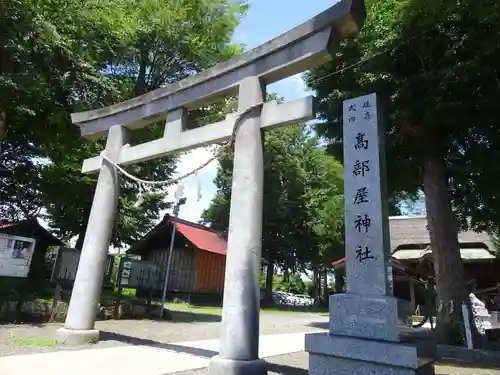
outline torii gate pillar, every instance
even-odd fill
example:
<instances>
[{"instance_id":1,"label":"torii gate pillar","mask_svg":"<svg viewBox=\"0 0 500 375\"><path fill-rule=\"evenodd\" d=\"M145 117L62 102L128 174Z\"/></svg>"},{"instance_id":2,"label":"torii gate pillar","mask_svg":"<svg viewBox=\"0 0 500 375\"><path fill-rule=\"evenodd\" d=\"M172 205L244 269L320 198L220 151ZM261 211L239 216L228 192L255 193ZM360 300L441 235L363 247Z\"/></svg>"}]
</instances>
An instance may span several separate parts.
<instances>
[{"instance_id":1,"label":"torii gate pillar","mask_svg":"<svg viewBox=\"0 0 500 375\"><path fill-rule=\"evenodd\" d=\"M256 109L243 119L235 141L233 174L227 256L226 263L221 343L219 355L211 359L209 374L244 374L266 374L266 364L259 358L258 352L259 346L260 279L261 259L263 183L263 149L260 125L260 110ZM238 109L242 111L262 102L266 95L258 77L247 77L240 83Z\"/></svg>"}]
</instances>

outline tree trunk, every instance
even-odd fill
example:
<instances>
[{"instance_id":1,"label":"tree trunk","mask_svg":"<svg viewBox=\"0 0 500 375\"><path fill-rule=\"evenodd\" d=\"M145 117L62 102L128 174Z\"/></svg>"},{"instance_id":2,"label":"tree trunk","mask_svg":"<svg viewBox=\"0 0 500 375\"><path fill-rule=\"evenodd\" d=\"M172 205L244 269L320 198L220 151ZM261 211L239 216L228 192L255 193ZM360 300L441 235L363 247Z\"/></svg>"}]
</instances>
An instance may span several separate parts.
<instances>
[{"instance_id":1,"label":"tree trunk","mask_svg":"<svg viewBox=\"0 0 500 375\"><path fill-rule=\"evenodd\" d=\"M274 270L274 266L273 262L268 262L267 266L266 275L265 293L265 297L264 304L267 305L272 305L273 301L272 296L273 282Z\"/></svg>"},{"instance_id":2,"label":"tree trunk","mask_svg":"<svg viewBox=\"0 0 500 375\"><path fill-rule=\"evenodd\" d=\"M328 307L328 272L326 267L325 266L323 273L323 296L324 302Z\"/></svg>"},{"instance_id":3,"label":"tree trunk","mask_svg":"<svg viewBox=\"0 0 500 375\"><path fill-rule=\"evenodd\" d=\"M461 312L461 304L468 301L463 275L463 268L458 239L458 229L454 219L449 196L445 163L443 158L433 157L425 162L423 170L423 180L429 232L436 279L436 287L439 300L438 305L436 332L438 341L442 343L458 343L460 328L464 326Z\"/></svg>"},{"instance_id":4,"label":"tree trunk","mask_svg":"<svg viewBox=\"0 0 500 375\"><path fill-rule=\"evenodd\" d=\"M81 251L85 237L85 228L78 236L77 240L75 244L75 248Z\"/></svg>"},{"instance_id":5,"label":"tree trunk","mask_svg":"<svg viewBox=\"0 0 500 375\"><path fill-rule=\"evenodd\" d=\"M90 212L91 211L87 212L85 216L85 220L83 222L83 227L82 227L75 244L75 248L81 251L83 246L84 241L89 220L90 216Z\"/></svg>"},{"instance_id":6,"label":"tree trunk","mask_svg":"<svg viewBox=\"0 0 500 375\"><path fill-rule=\"evenodd\" d=\"M0 112L0 159L2 158L3 148L3 142L6 137L6 117L5 112L1 111Z\"/></svg>"},{"instance_id":7,"label":"tree trunk","mask_svg":"<svg viewBox=\"0 0 500 375\"><path fill-rule=\"evenodd\" d=\"M321 291L322 289L321 274L319 270L316 270L316 277L315 284L317 296L319 300L322 300L322 293Z\"/></svg>"},{"instance_id":8,"label":"tree trunk","mask_svg":"<svg viewBox=\"0 0 500 375\"><path fill-rule=\"evenodd\" d=\"M312 290L312 297L315 299L319 297L320 295L319 291L318 274L317 267L315 263L313 261L312 268L312 281L313 285Z\"/></svg>"},{"instance_id":9,"label":"tree trunk","mask_svg":"<svg viewBox=\"0 0 500 375\"><path fill-rule=\"evenodd\" d=\"M143 95L147 90L146 76L147 72L148 54L149 51L146 49L141 49L140 54L140 59L138 75L135 83L134 92L135 96Z\"/></svg>"},{"instance_id":10,"label":"tree trunk","mask_svg":"<svg viewBox=\"0 0 500 375\"><path fill-rule=\"evenodd\" d=\"M342 293L343 291L344 282L345 272L345 267L346 266L342 267L335 268L335 293Z\"/></svg>"},{"instance_id":11,"label":"tree trunk","mask_svg":"<svg viewBox=\"0 0 500 375\"><path fill-rule=\"evenodd\" d=\"M3 141L6 137L6 115L4 111L0 111L0 141ZM1 153L1 149L0 151Z\"/></svg>"}]
</instances>

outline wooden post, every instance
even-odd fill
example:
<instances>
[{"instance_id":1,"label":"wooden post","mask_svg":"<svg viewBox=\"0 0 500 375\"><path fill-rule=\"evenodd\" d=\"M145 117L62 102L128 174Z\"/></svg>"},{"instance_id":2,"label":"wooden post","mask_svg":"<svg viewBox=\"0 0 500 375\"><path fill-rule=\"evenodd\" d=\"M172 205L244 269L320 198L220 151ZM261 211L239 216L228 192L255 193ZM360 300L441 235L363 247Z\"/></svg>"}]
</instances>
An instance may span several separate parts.
<instances>
[{"instance_id":1,"label":"wooden post","mask_svg":"<svg viewBox=\"0 0 500 375\"><path fill-rule=\"evenodd\" d=\"M410 278L409 280L410 288L410 300L412 311L413 314L415 311L416 306L415 289L415 284L414 280Z\"/></svg>"},{"instance_id":2,"label":"wooden post","mask_svg":"<svg viewBox=\"0 0 500 375\"><path fill-rule=\"evenodd\" d=\"M121 308L120 310L122 292L122 288L123 287L119 286L115 297L114 315L114 319L117 320L119 320L121 315L120 312Z\"/></svg>"},{"instance_id":3,"label":"wooden post","mask_svg":"<svg viewBox=\"0 0 500 375\"><path fill-rule=\"evenodd\" d=\"M58 303L61 299L61 292L62 288L61 284L57 283L56 286L54 293L51 309L51 314L48 322L50 323L54 322L57 311Z\"/></svg>"}]
</instances>

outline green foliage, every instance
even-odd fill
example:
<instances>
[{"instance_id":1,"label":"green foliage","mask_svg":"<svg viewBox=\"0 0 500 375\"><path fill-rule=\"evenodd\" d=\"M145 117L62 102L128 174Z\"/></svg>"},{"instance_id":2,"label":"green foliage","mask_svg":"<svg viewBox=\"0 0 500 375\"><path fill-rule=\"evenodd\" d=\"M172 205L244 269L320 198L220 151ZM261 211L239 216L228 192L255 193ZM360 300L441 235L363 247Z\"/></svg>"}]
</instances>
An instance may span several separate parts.
<instances>
[{"instance_id":1,"label":"green foliage","mask_svg":"<svg viewBox=\"0 0 500 375\"><path fill-rule=\"evenodd\" d=\"M368 0L367 5L368 18L358 40L343 42L332 62L311 72L307 78L308 83L316 92L319 98L319 111L325 124L319 127L320 132L330 140L329 149L336 157L341 157L341 103L344 99L373 92L378 93L388 116L386 136L389 184L389 190L394 198L414 197L417 190L423 188L423 164L432 157L443 158L447 168L449 187L455 214L463 228L470 226L480 229L497 220L495 214L498 210L498 190L490 182L497 180L499 171L493 164L498 158L498 119L494 113L500 90L497 80L499 73L497 61L500 57L500 15L498 2L449 1L412 0L403 2L396 0Z\"/></svg>"},{"instance_id":2,"label":"green foliage","mask_svg":"<svg viewBox=\"0 0 500 375\"><path fill-rule=\"evenodd\" d=\"M273 290L280 291L288 292L294 294L307 294L307 288L303 281L301 280L300 275L296 274L292 274L287 276L274 276L273 280Z\"/></svg>"},{"instance_id":3,"label":"green foliage","mask_svg":"<svg viewBox=\"0 0 500 375\"><path fill-rule=\"evenodd\" d=\"M500 228L497 227L490 231L489 235L492 242L494 248L489 250L493 250L496 254L496 256L500 258Z\"/></svg>"},{"instance_id":4,"label":"green foliage","mask_svg":"<svg viewBox=\"0 0 500 375\"><path fill-rule=\"evenodd\" d=\"M338 162L326 155L323 149L318 146L316 138L302 125L296 125L273 131L266 132L264 138L264 182L263 229L262 249L263 257L284 269L291 269L292 273L308 268L313 263L322 265L329 264L333 253L343 251L341 231L343 218L343 171ZM202 215L203 221L218 229L227 230L229 223L229 214L232 174L232 155L228 153L219 159L219 167L215 181L218 191L210 206Z\"/></svg>"},{"instance_id":5,"label":"green foliage","mask_svg":"<svg viewBox=\"0 0 500 375\"><path fill-rule=\"evenodd\" d=\"M314 282L310 281L305 281L307 282L304 282L306 290L306 294L310 296L314 296L315 294L315 287Z\"/></svg>"},{"instance_id":6,"label":"green foliage","mask_svg":"<svg viewBox=\"0 0 500 375\"><path fill-rule=\"evenodd\" d=\"M447 337L447 341L450 345L463 346L466 340L465 337L465 330L462 322L458 322L448 322L444 324L446 324L445 331Z\"/></svg>"},{"instance_id":7,"label":"green foliage","mask_svg":"<svg viewBox=\"0 0 500 375\"><path fill-rule=\"evenodd\" d=\"M232 33L247 9L245 2L212 0L203 1L187 0L113 0L106 2L70 0L66 1L15 0L0 3L0 41L4 48L0 58L0 163L13 173L3 180L0 189L2 197L1 216L14 220L35 216L44 208L50 225L64 240L79 234L81 244L91 205L97 176L83 176L80 171L83 160L99 153L104 147L103 141L84 140L70 120L70 113L100 107L128 99L186 77L241 52L241 47L230 42ZM141 191L131 181L122 181L120 201L120 216L113 241L116 246L132 242L152 227L160 211L168 207L163 190L157 188ZM176 155L130 167L130 172L148 179L165 180L174 172ZM134 133L130 143L134 144L161 137L164 124L158 124ZM140 193L142 204L136 204Z\"/></svg>"},{"instance_id":8,"label":"green foliage","mask_svg":"<svg viewBox=\"0 0 500 375\"><path fill-rule=\"evenodd\" d=\"M310 294L309 291L312 287L309 282L304 283L298 274L286 275L288 276L274 274L273 276L272 291L284 291L289 292L295 294ZM260 284L263 289L266 285L266 273L262 271L261 275Z\"/></svg>"}]
</instances>

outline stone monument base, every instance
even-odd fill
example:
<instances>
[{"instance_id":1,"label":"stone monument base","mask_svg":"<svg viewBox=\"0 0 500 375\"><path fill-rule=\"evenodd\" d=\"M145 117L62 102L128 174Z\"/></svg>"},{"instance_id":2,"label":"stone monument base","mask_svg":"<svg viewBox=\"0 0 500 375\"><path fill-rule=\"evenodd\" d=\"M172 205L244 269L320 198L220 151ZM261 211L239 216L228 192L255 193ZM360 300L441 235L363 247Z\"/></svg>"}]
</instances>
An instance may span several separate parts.
<instances>
[{"instance_id":1,"label":"stone monument base","mask_svg":"<svg viewBox=\"0 0 500 375\"><path fill-rule=\"evenodd\" d=\"M305 343L305 350L309 352L309 374L338 375L435 375L434 365L435 355L435 348L431 343L417 344L398 342L392 342L336 335L325 333L306 334Z\"/></svg>"},{"instance_id":2,"label":"stone monument base","mask_svg":"<svg viewBox=\"0 0 500 375\"><path fill-rule=\"evenodd\" d=\"M99 331L94 329L88 330L75 330L63 328L57 329L57 334L56 341L59 343L69 345L76 345L92 343L97 343L99 340Z\"/></svg>"},{"instance_id":3,"label":"stone monument base","mask_svg":"<svg viewBox=\"0 0 500 375\"><path fill-rule=\"evenodd\" d=\"M407 301L398 299L392 296L368 295L361 295L353 293L332 294L329 299L329 314L330 318L329 329L330 333L334 335L354 337L360 337L371 339L397 342L401 340L401 334L400 329L401 323L407 326L411 326L412 311L411 304Z\"/></svg>"},{"instance_id":4,"label":"stone monument base","mask_svg":"<svg viewBox=\"0 0 500 375\"><path fill-rule=\"evenodd\" d=\"M209 369L208 373L211 375L267 375L267 367L265 361L261 360L262 359L244 361L242 360L236 360L220 358L219 356L212 357L209 365Z\"/></svg>"}]
</instances>

